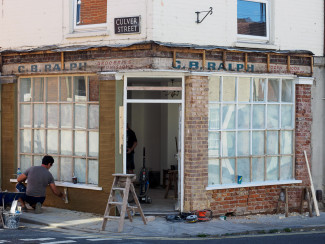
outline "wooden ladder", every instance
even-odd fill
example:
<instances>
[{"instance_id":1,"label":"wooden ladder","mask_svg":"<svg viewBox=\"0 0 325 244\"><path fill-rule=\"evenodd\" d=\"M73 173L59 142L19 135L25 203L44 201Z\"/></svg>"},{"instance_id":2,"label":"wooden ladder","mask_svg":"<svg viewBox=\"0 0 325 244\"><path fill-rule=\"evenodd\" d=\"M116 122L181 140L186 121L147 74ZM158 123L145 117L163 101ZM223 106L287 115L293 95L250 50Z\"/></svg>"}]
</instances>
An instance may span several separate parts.
<instances>
[{"instance_id":1,"label":"wooden ladder","mask_svg":"<svg viewBox=\"0 0 325 244\"><path fill-rule=\"evenodd\" d=\"M114 178L111 190L104 215L102 225L102 230L105 230L106 224L108 219L119 219L118 232L121 232L123 229L125 216L126 212L131 223L133 221L132 219L131 210L139 212L145 225L147 221L144 215L136 194L134 186L132 182L135 180L136 176L135 174L113 174ZM131 207L128 203L128 197L130 190L136 205ZM119 209L120 216L110 215L111 210L116 207ZM121 195L118 194L122 192L122 202L121 199Z\"/></svg>"}]
</instances>

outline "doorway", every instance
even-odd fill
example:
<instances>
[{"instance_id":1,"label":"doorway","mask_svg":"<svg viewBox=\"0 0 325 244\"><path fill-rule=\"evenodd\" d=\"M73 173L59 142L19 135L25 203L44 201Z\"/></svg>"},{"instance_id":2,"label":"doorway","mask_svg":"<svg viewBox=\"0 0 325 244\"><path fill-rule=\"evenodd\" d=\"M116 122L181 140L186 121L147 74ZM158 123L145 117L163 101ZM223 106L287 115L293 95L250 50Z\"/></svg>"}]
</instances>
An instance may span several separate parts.
<instances>
[{"instance_id":1,"label":"doorway","mask_svg":"<svg viewBox=\"0 0 325 244\"><path fill-rule=\"evenodd\" d=\"M128 123L131 129L135 132L137 139L137 145L134 156L135 162L135 168L134 172L139 180L139 175L144 165L149 172L149 188L147 194L151 199L151 203L142 203L141 206L145 213L156 214L164 214L182 210L183 185L182 181L183 149L183 97L183 90L184 84L182 77L125 77L124 96L124 123ZM126 172L126 153L124 152L123 158L124 172ZM135 184L138 195L140 192L139 185L137 180ZM171 185L171 174L176 175ZM169 190L167 190L169 183L170 185ZM123 144L126 145L126 139Z\"/></svg>"}]
</instances>

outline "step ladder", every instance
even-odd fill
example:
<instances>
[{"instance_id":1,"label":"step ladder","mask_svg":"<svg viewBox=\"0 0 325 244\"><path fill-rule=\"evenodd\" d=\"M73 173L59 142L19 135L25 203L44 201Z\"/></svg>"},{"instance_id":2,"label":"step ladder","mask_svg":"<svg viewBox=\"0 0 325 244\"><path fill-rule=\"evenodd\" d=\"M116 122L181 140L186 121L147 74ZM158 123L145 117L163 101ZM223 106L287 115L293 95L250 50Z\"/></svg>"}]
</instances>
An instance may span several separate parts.
<instances>
[{"instance_id":1,"label":"step ladder","mask_svg":"<svg viewBox=\"0 0 325 244\"><path fill-rule=\"evenodd\" d=\"M127 213L130 222L133 222L131 212L133 209L133 213L137 211L139 212L144 223L147 224L147 221L144 215L138 199L136 194L134 186L132 182L135 180L136 176L135 174L113 174L114 178L111 190L104 215L102 225L102 231L105 230L106 225L108 219L119 219L118 232L122 231L124 226L125 214ZM136 204L135 206L130 206L128 203L129 192L131 191L134 200ZM117 206L120 216L110 215L113 211Z\"/></svg>"},{"instance_id":2,"label":"step ladder","mask_svg":"<svg viewBox=\"0 0 325 244\"><path fill-rule=\"evenodd\" d=\"M285 217L288 217L289 215L289 203L288 190L295 189L301 189L301 193L300 210L300 214L302 214L304 209L304 203L307 202L307 208L309 212L309 216L311 217L313 216L312 211L312 204L310 194L310 187L304 186L282 186L281 189L277 205L277 209L276 213L280 213L281 209L281 202L284 202L285 212ZM280 199L283 198L285 199Z\"/></svg>"}]
</instances>

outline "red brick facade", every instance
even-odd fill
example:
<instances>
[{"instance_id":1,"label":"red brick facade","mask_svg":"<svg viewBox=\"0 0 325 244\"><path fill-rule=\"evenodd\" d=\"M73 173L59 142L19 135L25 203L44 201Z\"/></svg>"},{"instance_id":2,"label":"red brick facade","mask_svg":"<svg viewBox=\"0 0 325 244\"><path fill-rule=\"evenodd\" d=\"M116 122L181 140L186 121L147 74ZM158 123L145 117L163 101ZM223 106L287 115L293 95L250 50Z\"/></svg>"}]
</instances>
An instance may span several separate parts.
<instances>
[{"instance_id":1,"label":"red brick facade","mask_svg":"<svg viewBox=\"0 0 325 244\"><path fill-rule=\"evenodd\" d=\"M107 13L107 0L84 0L81 2L80 21L80 25L98 24L102 23L106 23Z\"/></svg>"}]
</instances>

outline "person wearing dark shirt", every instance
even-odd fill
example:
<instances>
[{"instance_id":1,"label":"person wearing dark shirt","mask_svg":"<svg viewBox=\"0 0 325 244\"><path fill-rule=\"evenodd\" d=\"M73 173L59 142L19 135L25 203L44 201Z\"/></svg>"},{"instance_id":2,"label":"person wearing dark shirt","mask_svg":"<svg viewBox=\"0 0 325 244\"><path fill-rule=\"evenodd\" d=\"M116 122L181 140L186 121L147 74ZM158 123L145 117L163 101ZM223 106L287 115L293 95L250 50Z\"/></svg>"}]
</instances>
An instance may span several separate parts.
<instances>
[{"instance_id":1,"label":"person wearing dark shirt","mask_svg":"<svg viewBox=\"0 0 325 244\"><path fill-rule=\"evenodd\" d=\"M134 174L135 165L134 162L134 149L136 148L137 144L137 139L135 134L133 130L131 129L130 128L128 124L127 125L127 173L130 174Z\"/></svg>"},{"instance_id":2,"label":"person wearing dark shirt","mask_svg":"<svg viewBox=\"0 0 325 244\"><path fill-rule=\"evenodd\" d=\"M18 178L16 187L18 191L26 191L26 196L20 201L23 209L27 210L25 203L25 201L33 208L35 209L35 213L41 213L41 207L44 201L45 201L46 191L48 184L53 193L64 200L65 196L64 193L60 192L56 187L53 176L49 171L53 164L54 160L52 156L47 155L43 157L41 166L34 166L29 168L22 174ZM22 183L27 179L28 181L26 189Z\"/></svg>"}]
</instances>

